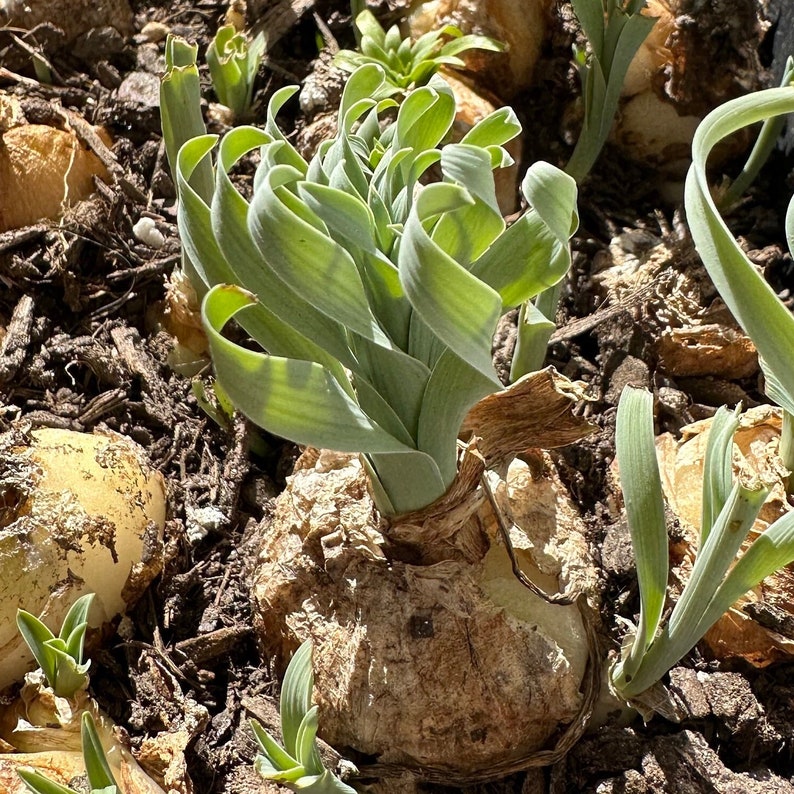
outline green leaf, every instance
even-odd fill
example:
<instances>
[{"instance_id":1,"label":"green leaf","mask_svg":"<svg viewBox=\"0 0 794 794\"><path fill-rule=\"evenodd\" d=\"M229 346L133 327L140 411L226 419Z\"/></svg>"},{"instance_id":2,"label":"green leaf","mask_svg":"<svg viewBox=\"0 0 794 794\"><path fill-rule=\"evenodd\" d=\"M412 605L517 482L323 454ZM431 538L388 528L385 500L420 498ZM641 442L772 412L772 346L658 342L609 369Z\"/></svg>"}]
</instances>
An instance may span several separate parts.
<instances>
[{"instance_id":1,"label":"green leaf","mask_svg":"<svg viewBox=\"0 0 794 794\"><path fill-rule=\"evenodd\" d=\"M257 720L251 719L250 724L256 740L260 748L268 760L274 770L285 771L294 769L300 766L299 762L283 749L263 727Z\"/></svg>"},{"instance_id":2,"label":"green leaf","mask_svg":"<svg viewBox=\"0 0 794 794\"><path fill-rule=\"evenodd\" d=\"M94 597L94 593L89 593L77 599L70 608L65 617L59 635L60 638L67 641L67 645L71 644L71 637L76 631L84 636L90 607ZM79 650L74 655L75 661L82 661L82 639L79 645Z\"/></svg>"},{"instance_id":3,"label":"green leaf","mask_svg":"<svg viewBox=\"0 0 794 794\"><path fill-rule=\"evenodd\" d=\"M398 434L391 430L391 425L382 425L403 442L414 447L419 417L430 373L428 366L401 351L387 349L359 338L355 344L359 367L354 381L361 406L368 415L380 424L381 410L376 413L370 410L367 392L363 388L363 381L370 385L386 409L399 419L402 433Z\"/></svg>"},{"instance_id":4,"label":"green leaf","mask_svg":"<svg viewBox=\"0 0 794 794\"><path fill-rule=\"evenodd\" d=\"M90 666L90 660L84 664L80 664L68 653L62 640L56 638L46 643L55 661L55 674L54 681L50 683L54 693L59 697L70 698L79 690L85 687L88 678L87 673Z\"/></svg>"},{"instance_id":5,"label":"green leaf","mask_svg":"<svg viewBox=\"0 0 794 794\"><path fill-rule=\"evenodd\" d=\"M249 217L249 228L256 243L262 251L266 251L269 264L282 280L319 311L353 331L375 341L382 341L384 337L370 311L365 291L354 261L347 251L313 224L296 214L300 209L297 197L287 191L287 185L295 181L291 169L285 166L276 166L270 170L252 199Z\"/></svg>"},{"instance_id":6,"label":"green leaf","mask_svg":"<svg viewBox=\"0 0 794 794\"><path fill-rule=\"evenodd\" d=\"M590 0L572 0L573 8L577 18L593 51L597 53L602 52L605 23L603 1L597 2Z\"/></svg>"},{"instance_id":7,"label":"green leaf","mask_svg":"<svg viewBox=\"0 0 794 794\"><path fill-rule=\"evenodd\" d=\"M267 756L262 755L258 755L255 760L254 766L255 770L262 778L280 783L294 790L298 790L298 782L305 779L303 767L299 765L293 768L279 769L273 766Z\"/></svg>"},{"instance_id":8,"label":"green leaf","mask_svg":"<svg viewBox=\"0 0 794 794\"><path fill-rule=\"evenodd\" d=\"M245 64L247 47L244 36L238 35L233 25L225 25L220 27L211 41L206 53L206 59L214 89L220 102L228 107L237 115L241 114L246 108L247 89Z\"/></svg>"},{"instance_id":9,"label":"green leaf","mask_svg":"<svg viewBox=\"0 0 794 794\"><path fill-rule=\"evenodd\" d=\"M299 88L295 86L287 86L275 92L268 103L265 128L266 133L275 141L279 141L283 145L279 149L279 160L282 164L289 165L305 174L307 165L304 159L281 131L277 124L275 119L278 113L288 100L298 92ZM256 180L254 184L255 190L257 185Z\"/></svg>"},{"instance_id":10,"label":"green leaf","mask_svg":"<svg viewBox=\"0 0 794 794\"><path fill-rule=\"evenodd\" d=\"M702 513L700 535L700 546L704 544L716 520L730 496L733 485L733 475L732 456L734 435L739 425L739 406L733 413L723 406L717 412L710 427L704 461L704 472L702 496Z\"/></svg>"},{"instance_id":11,"label":"green leaf","mask_svg":"<svg viewBox=\"0 0 794 794\"><path fill-rule=\"evenodd\" d=\"M213 85L220 102L227 106L237 115L243 115L249 111L252 98L255 77L265 50L265 39L262 32L250 43L244 33L237 33L233 25L225 25L220 27L207 50L206 57Z\"/></svg>"},{"instance_id":12,"label":"green leaf","mask_svg":"<svg viewBox=\"0 0 794 794\"><path fill-rule=\"evenodd\" d=\"M670 617L668 629L672 640L683 635L689 643L690 637L695 636L682 654L687 652L705 631L696 634L694 627L704 614L703 605L708 603L730 567L749 532L768 493L760 484L754 483L749 487L737 481L704 543L699 549L689 580Z\"/></svg>"},{"instance_id":13,"label":"green leaf","mask_svg":"<svg viewBox=\"0 0 794 794\"><path fill-rule=\"evenodd\" d=\"M380 250L371 254L364 252L360 255L356 252L356 260L359 265L369 302L383 329L395 346L401 350L407 347L411 309L404 295L397 268Z\"/></svg>"},{"instance_id":14,"label":"green leaf","mask_svg":"<svg viewBox=\"0 0 794 794\"><path fill-rule=\"evenodd\" d=\"M498 292L502 299L504 312L556 284L568 272L571 260L569 241L578 226L576 183L566 174L545 162L537 162L527 171L521 187L532 207L501 235L494 242L471 267L471 272Z\"/></svg>"},{"instance_id":15,"label":"green leaf","mask_svg":"<svg viewBox=\"0 0 794 794\"><path fill-rule=\"evenodd\" d=\"M502 107L492 112L475 124L461 139L461 144L485 147L504 144L521 134L522 128L514 110L509 107Z\"/></svg>"},{"instance_id":16,"label":"green leaf","mask_svg":"<svg viewBox=\"0 0 794 794\"><path fill-rule=\"evenodd\" d=\"M87 622L76 626L65 642L65 652L79 664L82 660L84 642L85 634L88 626Z\"/></svg>"},{"instance_id":17,"label":"green leaf","mask_svg":"<svg viewBox=\"0 0 794 794\"><path fill-rule=\"evenodd\" d=\"M299 194L306 204L325 224L336 241L348 248L359 247L372 254L376 251L374 236L375 226L372 211L361 199L330 186L303 182L298 185Z\"/></svg>"},{"instance_id":18,"label":"green leaf","mask_svg":"<svg viewBox=\"0 0 794 794\"><path fill-rule=\"evenodd\" d=\"M405 227L399 254L399 267L401 283L409 300L424 322L442 342L486 377L491 379L496 389L499 385L491 362L490 345L501 310L501 299L497 293L462 267L435 244L425 230L424 225L440 214L470 203L471 199L463 189L449 184L434 184L426 187L420 194Z\"/></svg>"},{"instance_id":19,"label":"green leaf","mask_svg":"<svg viewBox=\"0 0 794 794\"><path fill-rule=\"evenodd\" d=\"M787 392L784 386L778 379L774 372L769 369L761 357L759 363L765 379L764 391L772 401L783 408L786 413L794 414L794 394Z\"/></svg>"},{"instance_id":20,"label":"green leaf","mask_svg":"<svg viewBox=\"0 0 794 794\"><path fill-rule=\"evenodd\" d=\"M441 166L445 181L463 186L474 200L473 204L445 214L434 227L432 235L433 241L465 267L481 255L504 230L505 226L497 201L490 155L485 149L467 144L449 144L442 149Z\"/></svg>"},{"instance_id":21,"label":"green leaf","mask_svg":"<svg viewBox=\"0 0 794 794\"><path fill-rule=\"evenodd\" d=\"M386 32L384 40L384 47L390 55L396 55L396 52L402 42L402 37L400 31L399 26L393 24Z\"/></svg>"},{"instance_id":22,"label":"green leaf","mask_svg":"<svg viewBox=\"0 0 794 794\"><path fill-rule=\"evenodd\" d=\"M794 512L789 512L776 521L757 537L730 571L710 602L706 620L711 620L712 613L716 615L715 620L743 595L756 587L768 576L794 562Z\"/></svg>"},{"instance_id":23,"label":"green leaf","mask_svg":"<svg viewBox=\"0 0 794 794\"><path fill-rule=\"evenodd\" d=\"M579 65L585 118L576 146L565 170L579 182L588 175L599 154L608 135L616 113L625 76L632 59L655 23L655 18L644 16L638 12L645 4L628 5L625 10L614 0L607 0L606 15L602 3L591 0L573 0L574 10L590 43L590 52L587 56L575 50L575 56Z\"/></svg>"},{"instance_id":24,"label":"green leaf","mask_svg":"<svg viewBox=\"0 0 794 794\"><path fill-rule=\"evenodd\" d=\"M521 189L530 205L538 214L558 242L566 243L577 230L579 221L576 207L577 189L575 181L566 174L550 164L543 161L537 161L527 172L522 182Z\"/></svg>"},{"instance_id":25,"label":"green leaf","mask_svg":"<svg viewBox=\"0 0 794 794\"><path fill-rule=\"evenodd\" d=\"M18 768L17 773L29 790L37 794L77 794L74 789L62 785L51 780L38 771L31 769Z\"/></svg>"},{"instance_id":26,"label":"green leaf","mask_svg":"<svg viewBox=\"0 0 794 794\"><path fill-rule=\"evenodd\" d=\"M631 681L644 654L653 641L660 621L665 601L668 570L668 543L661 483L655 449L653 421L653 397L648 391L627 386L622 392L618 407L615 440L616 454L636 565L641 605L639 625L629 657L623 662L623 672L627 681Z\"/></svg>"},{"instance_id":27,"label":"green leaf","mask_svg":"<svg viewBox=\"0 0 794 794\"><path fill-rule=\"evenodd\" d=\"M56 638L52 632L37 618L26 610L18 609L16 618L18 629L23 638L43 672L48 684L53 687L56 677L56 658L52 650L48 647L47 642Z\"/></svg>"},{"instance_id":28,"label":"green leaf","mask_svg":"<svg viewBox=\"0 0 794 794\"><path fill-rule=\"evenodd\" d=\"M439 52L442 57L454 56L471 49L478 49L495 52L503 52L507 49L504 44L493 39L485 36L473 34L469 34L454 39L444 44Z\"/></svg>"},{"instance_id":29,"label":"green leaf","mask_svg":"<svg viewBox=\"0 0 794 794\"><path fill-rule=\"evenodd\" d=\"M440 143L450 130L455 114L455 100L451 90L442 79L412 92L400 107L395 131L397 148L408 148L418 152L434 148Z\"/></svg>"},{"instance_id":30,"label":"green leaf","mask_svg":"<svg viewBox=\"0 0 794 794\"><path fill-rule=\"evenodd\" d=\"M368 37L380 47L385 47L386 38L386 34L384 30L373 13L369 10L365 10L356 16L355 21L355 25L362 37Z\"/></svg>"},{"instance_id":31,"label":"green leaf","mask_svg":"<svg viewBox=\"0 0 794 794\"><path fill-rule=\"evenodd\" d=\"M282 686L280 705L280 716L285 748L289 754L300 760L297 751L297 742L299 729L305 715L311 707L314 679L312 667L312 659L313 653L311 641L305 641L294 654L286 670Z\"/></svg>"},{"instance_id":32,"label":"green leaf","mask_svg":"<svg viewBox=\"0 0 794 794\"><path fill-rule=\"evenodd\" d=\"M516 343L511 364L510 381L515 382L523 375L539 369L546 355L549 340L556 327L555 323L551 320L531 302L527 301L520 308L516 332Z\"/></svg>"},{"instance_id":33,"label":"green leaf","mask_svg":"<svg viewBox=\"0 0 794 794\"><path fill-rule=\"evenodd\" d=\"M785 116L781 115L765 119L752 150L742 170L723 195L719 205L724 209L728 207L740 198L756 177L774 148L783 130L785 122ZM781 87L789 86L794 84L794 57L788 56L781 81ZM786 225L788 230L789 224L788 219ZM791 241L788 246L791 250Z\"/></svg>"},{"instance_id":34,"label":"green leaf","mask_svg":"<svg viewBox=\"0 0 794 794\"><path fill-rule=\"evenodd\" d=\"M304 714L297 731L295 741L296 756L305 769L308 775L314 775L321 774L324 769L316 744L316 736L318 729L318 708L315 704Z\"/></svg>"},{"instance_id":35,"label":"green leaf","mask_svg":"<svg viewBox=\"0 0 794 794\"><path fill-rule=\"evenodd\" d=\"M281 280L269 265L262 251L255 244L248 228L248 204L232 184L228 173L242 155L270 140L270 136L254 128L239 127L224 136L219 150L215 192L211 212L211 225L219 246L233 265L233 274L225 282L244 285L262 299L255 316L248 312L240 320L248 332L269 352L276 355L314 361L330 369L341 382L345 379L338 362L348 367L355 366L344 328L318 311Z\"/></svg>"},{"instance_id":36,"label":"green leaf","mask_svg":"<svg viewBox=\"0 0 794 794\"><path fill-rule=\"evenodd\" d=\"M613 683L624 698L634 698L653 685L678 661L687 653L733 602L727 599L737 590L725 590L714 600L726 570L752 526L766 495L765 489L750 490L737 483L705 543L698 553L691 577L674 609L668 624L650 646L634 675L630 675L631 670L624 667L622 676L620 666L613 674ZM735 578L733 585L743 580Z\"/></svg>"},{"instance_id":37,"label":"green leaf","mask_svg":"<svg viewBox=\"0 0 794 794\"><path fill-rule=\"evenodd\" d=\"M225 324L241 310L256 302L252 295L236 287L219 285L210 291L203 302L202 315L209 341L216 374L236 406L255 423L273 433L300 443L341 451L364 452L402 451L409 449L365 415L328 369L312 362L282 358L259 353L239 347L222 336L221 331Z\"/></svg>"},{"instance_id":38,"label":"green leaf","mask_svg":"<svg viewBox=\"0 0 794 794\"><path fill-rule=\"evenodd\" d=\"M296 786L296 790L308 794L356 794L355 790L342 782L328 770L324 770L320 776L299 781Z\"/></svg>"},{"instance_id":39,"label":"green leaf","mask_svg":"<svg viewBox=\"0 0 794 794\"><path fill-rule=\"evenodd\" d=\"M362 115L364 106L371 107L379 101L393 94L395 90L387 85L384 69L376 63L369 63L357 68L350 77L345 85L338 113L339 125L341 130L348 131L356 119Z\"/></svg>"},{"instance_id":40,"label":"green leaf","mask_svg":"<svg viewBox=\"0 0 794 794\"><path fill-rule=\"evenodd\" d=\"M90 712L86 711L82 714L81 725L81 735L83 755L89 784L92 790L103 790L111 787L115 788L117 784L113 776L98 734L94 720Z\"/></svg>"},{"instance_id":41,"label":"green leaf","mask_svg":"<svg viewBox=\"0 0 794 794\"><path fill-rule=\"evenodd\" d=\"M341 132L332 146L327 149L323 161L323 169L328 175L328 185L353 197L363 199L367 196L369 189L369 182L363 166L366 161L366 146L354 136Z\"/></svg>"},{"instance_id":42,"label":"green leaf","mask_svg":"<svg viewBox=\"0 0 794 794\"><path fill-rule=\"evenodd\" d=\"M432 57L433 53L439 49L442 30L430 30L419 37L411 46L411 62L415 65L427 60Z\"/></svg>"},{"instance_id":43,"label":"green leaf","mask_svg":"<svg viewBox=\"0 0 794 794\"><path fill-rule=\"evenodd\" d=\"M718 143L741 128L773 116L794 111L794 87L768 89L730 101L711 112L698 127L693 142L693 161L686 179L685 202L688 222L695 245L711 278L725 303L752 340L764 362L765 368L773 373L779 388L791 398L794 394L794 368L791 363L794 346L794 317L777 296L738 245L718 211L709 189L706 167L709 154Z\"/></svg>"},{"instance_id":44,"label":"green leaf","mask_svg":"<svg viewBox=\"0 0 794 794\"><path fill-rule=\"evenodd\" d=\"M172 175L176 175L178 152L184 143L206 132L200 106L201 92L196 61L197 47L169 34L166 40L165 52L166 72L160 83L160 104L161 122L167 157ZM192 179L192 184L199 195L209 201L213 189L212 172L208 163L195 170Z\"/></svg>"},{"instance_id":45,"label":"green leaf","mask_svg":"<svg viewBox=\"0 0 794 794\"><path fill-rule=\"evenodd\" d=\"M264 752L256 758L255 768L262 777L282 783L295 791L322 793L326 792L355 793L351 788L342 783L328 770L324 768L316 743L318 708L311 705L313 682L311 641L306 641L297 650L287 668L282 687L280 709L282 733L287 751L283 750L254 719L251 723L257 741Z\"/></svg>"},{"instance_id":46,"label":"green leaf","mask_svg":"<svg viewBox=\"0 0 794 794\"><path fill-rule=\"evenodd\" d=\"M529 169L522 183L522 190L532 208L511 227L517 251L531 251L523 280L515 262L508 254L507 241L499 240L500 249L487 252L485 261L477 264L472 269L479 274L485 269L488 275L481 277L497 286L507 307L515 300L536 296L535 307L522 309L521 316L524 321L520 324L511 369L511 381L542 367L549 338L553 329L549 326L555 315L561 289L559 282L570 269L571 259L569 240L578 227L577 198L576 184L571 178L547 163L537 162Z\"/></svg>"},{"instance_id":47,"label":"green leaf","mask_svg":"<svg viewBox=\"0 0 794 794\"><path fill-rule=\"evenodd\" d=\"M210 210L203 198L191 185L191 177L200 163L209 162L208 157L217 140L217 136L207 135L195 138L185 143L179 151L176 168L176 179L179 196L178 213L178 223L184 251L191 261L204 285L209 286L219 283L231 282L235 280L233 271L217 243L211 224Z\"/></svg>"},{"instance_id":48,"label":"green leaf","mask_svg":"<svg viewBox=\"0 0 794 794\"><path fill-rule=\"evenodd\" d=\"M453 483L457 469L457 434L468 410L478 401L495 390L492 378L473 368L468 361L461 359L450 350L444 350L438 358L427 386L420 417L416 445L435 460L445 484L444 491Z\"/></svg>"},{"instance_id":49,"label":"green leaf","mask_svg":"<svg viewBox=\"0 0 794 794\"><path fill-rule=\"evenodd\" d=\"M438 462L431 455L418 451L410 453L375 453L365 456L373 487L375 502L383 515L398 515L418 510L432 503L443 495L449 487L450 482L442 477ZM444 451L447 457L455 452L455 445Z\"/></svg>"}]
</instances>

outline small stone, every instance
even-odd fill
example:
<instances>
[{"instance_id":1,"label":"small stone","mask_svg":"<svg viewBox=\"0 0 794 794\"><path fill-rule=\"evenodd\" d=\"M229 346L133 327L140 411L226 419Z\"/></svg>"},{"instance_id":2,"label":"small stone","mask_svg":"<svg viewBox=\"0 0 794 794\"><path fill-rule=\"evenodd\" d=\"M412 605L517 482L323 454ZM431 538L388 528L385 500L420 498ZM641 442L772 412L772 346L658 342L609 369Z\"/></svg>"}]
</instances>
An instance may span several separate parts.
<instances>
[{"instance_id":1,"label":"small stone","mask_svg":"<svg viewBox=\"0 0 794 794\"><path fill-rule=\"evenodd\" d=\"M700 675L693 669L678 667L670 671L670 690L672 695L684 710L688 718L695 719L703 719L711 715L712 711L709 699L706 695Z\"/></svg>"},{"instance_id":2,"label":"small stone","mask_svg":"<svg viewBox=\"0 0 794 794\"><path fill-rule=\"evenodd\" d=\"M136 71L130 73L124 80L118 89L117 97L119 101L151 108L159 107L160 80L156 75L148 72Z\"/></svg>"},{"instance_id":3,"label":"small stone","mask_svg":"<svg viewBox=\"0 0 794 794\"><path fill-rule=\"evenodd\" d=\"M133 227L132 231L136 238L150 247L156 249L162 248L165 242L163 234L156 228L155 221L151 218L144 216L139 219Z\"/></svg>"},{"instance_id":4,"label":"small stone","mask_svg":"<svg viewBox=\"0 0 794 794\"><path fill-rule=\"evenodd\" d=\"M193 544L200 542L212 531L217 531L228 523L228 518L220 509L214 506L208 506L196 508L189 505L185 509L185 524L188 540Z\"/></svg>"},{"instance_id":5,"label":"small stone","mask_svg":"<svg viewBox=\"0 0 794 794\"><path fill-rule=\"evenodd\" d=\"M158 43L164 40L170 31L168 26L161 22L151 21L145 24L141 31L141 37L146 41L153 43Z\"/></svg>"},{"instance_id":6,"label":"small stone","mask_svg":"<svg viewBox=\"0 0 794 794\"><path fill-rule=\"evenodd\" d=\"M620 576L627 576L633 573L635 569L635 562L629 529L627 522L622 519L607 527L601 550L602 564L607 572Z\"/></svg>"},{"instance_id":7,"label":"small stone","mask_svg":"<svg viewBox=\"0 0 794 794\"><path fill-rule=\"evenodd\" d=\"M610 377L609 384L605 397L606 401L616 405L623 390L626 385L649 388L650 384L650 371L648 366L644 361L628 354L617 366Z\"/></svg>"},{"instance_id":8,"label":"small stone","mask_svg":"<svg viewBox=\"0 0 794 794\"><path fill-rule=\"evenodd\" d=\"M683 416L689 406L689 399L685 393L678 389L667 386L661 386L658 390L658 398L660 406L665 409L670 413L677 416Z\"/></svg>"}]
</instances>

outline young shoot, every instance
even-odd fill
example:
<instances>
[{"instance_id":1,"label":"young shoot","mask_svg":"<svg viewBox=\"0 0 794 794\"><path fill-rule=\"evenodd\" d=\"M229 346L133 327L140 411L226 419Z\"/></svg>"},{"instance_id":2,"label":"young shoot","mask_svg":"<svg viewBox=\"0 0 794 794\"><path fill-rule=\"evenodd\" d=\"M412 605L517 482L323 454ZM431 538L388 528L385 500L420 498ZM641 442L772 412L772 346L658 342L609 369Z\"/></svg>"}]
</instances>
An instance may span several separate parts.
<instances>
[{"instance_id":1,"label":"young shoot","mask_svg":"<svg viewBox=\"0 0 794 794\"><path fill-rule=\"evenodd\" d=\"M167 158L172 176L176 174L176 162L178 151L184 142L207 132L201 110L201 94L197 60L197 46L189 44L179 37L169 35L166 40L165 53L166 70L160 82L160 101L161 123ZM196 169L192 177L192 185L205 198L211 197L213 189L212 170L208 163Z\"/></svg>"},{"instance_id":2,"label":"young shoot","mask_svg":"<svg viewBox=\"0 0 794 794\"><path fill-rule=\"evenodd\" d=\"M21 634L43 672L48 684L56 696L69 698L87 685L90 660L83 664L83 649L85 633L87 628L87 616L94 594L87 594L78 599L69 610L57 638L37 617L21 609L17 613L17 624Z\"/></svg>"},{"instance_id":3,"label":"young shoot","mask_svg":"<svg viewBox=\"0 0 794 794\"><path fill-rule=\"evenodd\" d=\"M565 169L579 184L587 177L603 147L614 121L624 80L631 61L655 23L655 19L641 14L646 0L572 0L573 8L588 41L588 50L574 48L574 56L581 80L584 120L575 149ZM555 328L554 320L559 302L561 286L560 282L540 294L534 302L523 304L519 314L516 347L511 367L511 379L516 380L526 373L540 369L545 359L549 340Z\"/></svg>"},{"instance_id":4,"label":"young shoot","mask_svg":"<svg viewBox=\"0 0 794 794\"><path fill-rule=\"evenodd\" d=\"M87 710L81 717L81 738L83 755L90 794L121 794L110 768L92 716ZM33 794L80 794L73 789L55 782L36 770L23 768L16 771L27 787Z\"/></svg>"},{"instance_id":5,"label":"young shoot","mask_svg":"<svg viewBox=\"0 0 794 794\"><path fill-rule=\"evenodd\" d=\"M616 114L625 77L632 60L657 20L641 13L647 3L642 0L572 0L573 8L588 41L588 50L574 49L574 57L581 81L584 122L575 148L565 170L580 183L590 172L608 136Z\"/></svg>"},{"instance_id":6,"label":"young shoot","mask_svg":"<svg viewBox=\"0 0 794 794\"><path fill-rule=\"evenodd\" d=\"M423 34L414 42L407 38L403 38L397 24L385 31L371 11L363 10L354 18L359 50L340 50L334 58L335 65L349 73L366 64L375 64L384 70L386 80L394 89L403 91L413 87L426 85L442 65L462 69L466 63L458 56L467 50L478 49L499 52L504 51L504 45L490 38L480 35L463 35L461 30L451 25Z\"/></svg>"},{"instance_id":7,"label":"young shoot","mask_svg":"<svg viewBox=\"0 0 794 794\"><path fill-rule=\"evenodd\" d=\"M166 153L172 178L176 181L176 165L178 151L185 142L207 132L201 112L201 94L197 60L197 46L189 44L182 39L169 34L166 40L165 51L166 70L160 84L160 102L161 124ZM206 200L210 200L214 188L212 166L207 162L196 168L191 176L191 186ZM183 250L181 257L181 269L199 296L204 294L205 289L193 263Z\"/></svg>"},{"instance_id":8,"label":"young shoot","mask_svg":"<svg viewBox=\"0 0 794 794\"><path fill-rule=\"evenodd\" d=\"M243 33L238 33L233 25L224 25L219 28L208 48L206 57L214 90L220 102L232 110L236 118L243 118L250 112L255 78L265 53L266 41L262 31L252 41Z\"/></svg>"},{"instance_id":9,"label":"young shoot","mask_svg":"<svg viewBox=\"0 0 794 794\"><path fill-rule=\"evenodd\" d=\"M315 794L355 794L355 790L344 783L324 766L318 750L316 736L318 728L317 707L311 704L314 679L312 668L312 644L308 641L302 644L291 660L284 677L280 703L280 713L283 747L255 719L250 722L260 752L255 759L255 769L265 779L279 783L294 791Z\"/></svg>"},{"instance_id":10,"label":"young shoot","mask_svg":"<svg viewBox=\"0 0 794 794\"><path fill-rule=\"evenodd\" d=\"M394 114L393 88L381 66L366 63L351 74L340 102L337 137L325 142L307 163L276 126L275 115L296 89L284 88L272 96L264 129L238 126L221 139L215 164L215 190L208 202L191 183L194 171L208 163L218 138L202 135L181 146L176 167L179 202L178 221L183 244L207 293L201 310L217 378L234 405L260 427L301 444L363 454L377 504L386 516L422 509L447 492L457 473L457 435L467 411L481 398L502 388L491 361L491 343L500 315L562 279L570 264L569 240L578 225L575 182L556 167L539 161L529 169L521 185L531 209L508 228L497 205L493 169L512 162L503 145L521 132L514 111L503 107L476 124L459 143L443 145L455 119L455 101L448 84L437 76L408 94ZM250 201L237 191L229 174L239 159L254 149L260 154ZM260 348L237 344L221 333L230 319L237 319ZM442 181L427 186L420 181L432 165L438 167Z\"/></svg>"},{"instance_id":11,"label":"young shoot","mask_svg":"<svg viewBox=\"0 0 794 794\"><path fill-rule=\"evenodd\" d=\"M654 445L652 395L646 390L626 386L619 401L616 431L616 453L635 559L640 596L639 622L624 647L622 657L611 671L611 683L618 694L627 700L637 699L652 686L697 643L714 623L744 594L758 585L763 579L794 560L794 511L783 515L754 540L737 561L736 556L749 533L769 491L763 485L742 475L735 479L732 467L733 436L738 426L739 409L731 412L723 406L716 414L708 436L702 491L703 506L699 545L691 575L667 622L662 625L668 577L668 542L664 516L662 488Z\"/></svg>"},{"instance_id":12,"label":"young shoot","mask_svg":"<svg viewBox=\"0 0 794 794\"><path fill-rule=\"evenodd\" d=\"M772 152L783 130L785 122L785 115L780 115L767 117L764 121L755 143L741 172L728 186L720 198L719 205L723 210L738 201L754 180ZM784 71L780 86L784 87L794 85L794 57L789 56L784 67Z\"/></svg>"}]
</instances>

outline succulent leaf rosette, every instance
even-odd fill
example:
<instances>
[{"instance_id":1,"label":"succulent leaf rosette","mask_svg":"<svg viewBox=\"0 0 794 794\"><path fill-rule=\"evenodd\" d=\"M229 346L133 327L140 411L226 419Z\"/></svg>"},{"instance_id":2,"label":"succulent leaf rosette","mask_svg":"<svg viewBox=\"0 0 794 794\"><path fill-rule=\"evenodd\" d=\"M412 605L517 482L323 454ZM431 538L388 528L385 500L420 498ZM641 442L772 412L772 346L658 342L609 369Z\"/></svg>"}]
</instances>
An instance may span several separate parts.
<instances>
[{"instance_id":1,"label":"succulent leaf rosette","mask_svg":"<svg viewBox=\"0 0 794 794\"><path fill-rule=\"evenodd\" d=\"M207 202L191 184L192 174L205 165L218 138L207 135L195 137L180 147L176 170L180 201L179 226L185 250L208 292L201 308L217 378L235 406L259 426L297 443L363 454L378 507L387 516L424 508L444 494L457 476L457 435L467 411L482 398L502 388L491 361L491 344L499 317L563 278L570 265L569 240L578 224L575 181L555 167L540 161L529 169L520 187L530 208L508 227L496 204L493 170L512 162L503 146L522 130L512 109L501 108L481 121L457 143L444 143L455 119L455 100L447 84L437 75L397 105L382 67L367 63L351 74L340 103L337 135L324 143L307 163L276 126L275 116L297 88L283 88L272 97L264 130L249 126L232 129L220 142L214 167L214 192ZM260 154L249 201L237 190L228 174L242 157L255 150ZM257 350L233 342L221 332L234 317L261 349ZM428 184L431 168L441 179Z\"/></svg>"}]
</instances>

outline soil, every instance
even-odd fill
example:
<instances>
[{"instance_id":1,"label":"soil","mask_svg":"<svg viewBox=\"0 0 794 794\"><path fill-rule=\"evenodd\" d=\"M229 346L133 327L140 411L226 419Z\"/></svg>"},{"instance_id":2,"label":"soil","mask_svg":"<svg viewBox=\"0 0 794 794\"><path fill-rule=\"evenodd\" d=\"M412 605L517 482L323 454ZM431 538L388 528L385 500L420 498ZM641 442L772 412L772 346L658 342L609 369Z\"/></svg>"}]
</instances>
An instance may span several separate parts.
<instances>
[{"instance_id":1,"label":"soil","mask_svg":"<svg viewBox=\"0 0 794 794\"><path fill-rule=\"evenodd\" d=\"M164 571L113 636L92 646L92 691L138 747L145 736L186 726L193 738L187 749L187 768L197 794L281 790L258 782L251 769L255 751L246 724L251 715L277 729L278 670L260 654L252 634L247 582L251 527L266 518L299 450L265 434L238 418L221 428L199 407L190 380L168 365L173 338L155 324L167 277L180 262L173 189L160 139L157 79L163 68L163 41L145 25L156 21L205 48L228 4L211 0L172 2L133 1L133 35L120 36L105 28L66 46L57 30L58 18L46 21L36 40L52 65L53 83L38 83L25 53L0 29L0 87L19 96L29 117L59 104L110 130L117 177L58 223L44 223L0 234L0 317L8 330L0 348L0 429L14 422L88 430L106 426L140 442L169 484L168 560ZM580 197L582 224L574 242L575 259L548 359L563 373L588 383L592 399L585 410L602 431L553 455L588 523L593 551L603 571L603 652L617 650L621 629L616 617L633 618L639 605L627 537L609 487L616 399L626 382L653 388L658 398L658 430L677 432L685 423L711 415L721 403L764 403L757 370L748 376L673 377L660 359L658 339L669 325L668 305L683 275L697 285L701 308L715 299L680 218L680 208L661 199L654 173L608 146ZM794 663L780 663L760 670L739 662L718 664L695 650L670 675L670 686L680 702L681 721L621 716L588 733L558 764L467 790L481 794L592 792L794 792ZM272 16L279 35L258 78L254 121L261 121L264 102L279 87L307 78L317 53L317 29L352 47L348 5L336 0L291 3L295 13ZM781 236L792 162L779 152L764 181L729 220L782 298L791 301L794 271ZM559 134L564 109L558 98L573 95L568 40L549 44L533 88L513 100L527 129L527 158L563 163L570 149ZM611 239L623 231L652 244L666 242L668 254L648 286L609 301L596 273ZM165 244L155 250L136 238L131 227L143 216L153 218ZM306 123L288 110L279 121L294 133ZM430 794L461 791L427 783L419 789ZM509 356L509 332L495 353L498 362ZM380 6L385 20L396 14L396 4ZM762 55L771 61L774 47L765 45Z\"/></svg>"}]
</instances>

